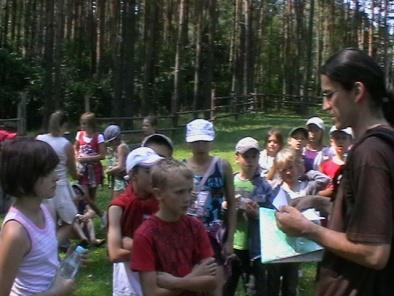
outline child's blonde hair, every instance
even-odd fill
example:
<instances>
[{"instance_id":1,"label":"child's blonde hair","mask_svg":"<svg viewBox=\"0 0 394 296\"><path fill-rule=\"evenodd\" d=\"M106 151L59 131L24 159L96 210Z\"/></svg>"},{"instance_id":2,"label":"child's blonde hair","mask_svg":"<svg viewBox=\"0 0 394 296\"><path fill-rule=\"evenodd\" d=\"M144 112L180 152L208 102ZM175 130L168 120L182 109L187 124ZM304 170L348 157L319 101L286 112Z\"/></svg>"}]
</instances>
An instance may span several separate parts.
<instances>
[{"instance_id":1,"label":"child's blonde hair","mask_svg":"<svg viewBox=\"0 0 394 296\"><path fill-rule=\"evenodd\" d=\"M163 159L156 164L153 168L151 173L152 183L152 187L155 188L163 189L167 186L168 180L172 178L175 174L179 174L187 179L193 180L193 174L191 170L187 168L183 162L177 160L171 159Z\"/></svg>"},{"instance_id":2,"label":"child's blonde hair","mask_svg":"<svg viewBox=\"0 0 394 296\"><path fill-rule=\"evenodd\" d=\"M83 119L87 124L88 126L94 130L96 130L96 117L94 113L90 112L86 112L82 114L80 118L81 122Z\"/></svg>"},{"instance_id":3,"label":"child's blonde hair","mask_svg":"<svg viewBox=\"0 0 394 296\"><path fill-rule=\"evenodd\" d=\"M276 174L279 174L281 170L282 169L290 162L296 163L299 159L300 157L295 149L294 149L290 147L286 147L280 150L279 150L274 160L273 165L270 171L268 172L267 177L268 180L272 180Z\"/></svg>"}]
</instances>

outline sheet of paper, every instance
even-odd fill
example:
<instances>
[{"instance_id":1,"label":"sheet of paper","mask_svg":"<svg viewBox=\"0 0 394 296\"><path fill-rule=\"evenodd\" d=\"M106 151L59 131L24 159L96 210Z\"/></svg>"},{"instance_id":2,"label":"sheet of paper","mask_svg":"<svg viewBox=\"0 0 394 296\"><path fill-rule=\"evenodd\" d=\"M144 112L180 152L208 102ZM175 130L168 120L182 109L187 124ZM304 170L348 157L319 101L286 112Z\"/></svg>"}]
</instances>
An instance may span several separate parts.
<instances>
[{"instance_id":1,"label":"sheet of paper","mask_svg":"<svg viewBox=\"0 0 394 296\"><path fill-rule=\"evenodd\" d=\"M283 189L279 189L279 190L275 198L272 203L277 210L278 210L283 206L284 206L288 205L288 201L286 193Z\"/></svg>"},{"instance_id":2,"label":"sheet of paper","mask_svg":"<svg viewBox=\"0 0 394 296\"><path fill-rule=\"evenodd\" d=\"M321 218L319 211L315 210L313 207L302 212L303 216L309 220L312 221L318 221L326 218L322 217Z\"/></svg>"},{"instance_id":3,"label":"sheet of paper","mask_svg":"<svg viewBox=\"0 0 394 296\"><path fill-rule=\"evenodd\" d=\"M275 210L264 208L260 208L260 228L261 250L261 263L268 263L291 262L303 262L320 261L323 248L315 242L302 237L292 237L288 236L277 227L275 215Z\"/></svg>"}]
</instances>

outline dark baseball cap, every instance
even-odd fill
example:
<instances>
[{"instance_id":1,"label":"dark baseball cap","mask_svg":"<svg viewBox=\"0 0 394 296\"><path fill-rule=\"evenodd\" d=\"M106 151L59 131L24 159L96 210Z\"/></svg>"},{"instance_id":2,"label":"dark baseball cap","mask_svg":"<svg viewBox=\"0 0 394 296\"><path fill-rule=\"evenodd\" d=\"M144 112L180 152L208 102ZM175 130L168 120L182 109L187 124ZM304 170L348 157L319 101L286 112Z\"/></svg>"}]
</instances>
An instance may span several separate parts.
<instances>
[{"instance_id":1,"label":"dark baseball cap","mask_svg":"<svg viewBox=\"0 0 394 296\"><path fill-rule=\"evenodd\" d=\"M288 137L289 137L293 138L294 134L298 133L302 133L305 137L307 140L308 136L308 130L304 127L293 127L295 128L291 129L288 135Z\"/></svg>"}]
</instances>

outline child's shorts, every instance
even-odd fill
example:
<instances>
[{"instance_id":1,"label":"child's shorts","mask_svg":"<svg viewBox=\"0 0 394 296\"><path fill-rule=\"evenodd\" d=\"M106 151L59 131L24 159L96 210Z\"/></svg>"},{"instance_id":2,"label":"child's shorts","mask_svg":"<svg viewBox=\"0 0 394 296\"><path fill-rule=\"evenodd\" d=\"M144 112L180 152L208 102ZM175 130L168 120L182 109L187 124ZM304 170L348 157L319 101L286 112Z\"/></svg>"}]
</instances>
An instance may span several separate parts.
<instances>
[{"instance_id":1,"label":"child's shorts","mask_svg":"<svg viewBox=\"0 0 394 296\"><path fill-rule=\"evenodd\" d=\"M130 270L129 266L129 262L120 262L116 263L113 263L113 291L112 295L115 296L143 296L143 295L140 283L139 274Z\"/></svg>"},{"instance_id":2,"label":"child's shorts","mask_svg":"<svg viewBox=\"0 0 394 296\"><path fill-rule=\"evenodd\" d=\"M45 200L45 204L46 203L50 212L56 221L59 220L67 224L72 224L77 213L77 209L74 202L75 194L71 186L68 182L64 184L57 184L55 194L53 198Z\"/></svg>"}]
</instances>

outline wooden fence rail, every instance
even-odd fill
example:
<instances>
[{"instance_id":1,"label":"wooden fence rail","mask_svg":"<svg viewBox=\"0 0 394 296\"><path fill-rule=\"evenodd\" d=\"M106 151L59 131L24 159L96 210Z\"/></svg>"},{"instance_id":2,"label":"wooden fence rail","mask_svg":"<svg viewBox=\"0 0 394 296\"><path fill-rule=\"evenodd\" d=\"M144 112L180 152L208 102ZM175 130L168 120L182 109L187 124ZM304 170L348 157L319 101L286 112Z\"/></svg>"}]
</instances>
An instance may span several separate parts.
<instances>
[{"instance_id":1,"label":"wooden fence rail","mask_svg":"<svg viewBox=\"0 0 394 296\"><path fill-rule=\"evenodd\" d=\"M270 94L263 94L253 93L246 95L237 96L233 95L227 96L215 96L215 92L212 90L211 99L211 104L209 109L190 110L184 110L171 114L157 114L157 119L161 122L158 132L170 133L173 137L174 133L184 128L187 122L195 118L202 117L212 121L220 118L233 117L237 120L242 114L279 112L298 113L304 112L305 115L308 116L309 110L318 108L321 104L320 100L316 97L311 97L292 95ZM103 124L119 124L123 129L122 133L127 134L142 134L142 129L133 127L139 127L144 117L139 115L138 116L122 117L102 117L96 119ZM127 121L131 124L126 124ZM126 128L130 126L133 128Z\"/></svg>"}]
</instances>

